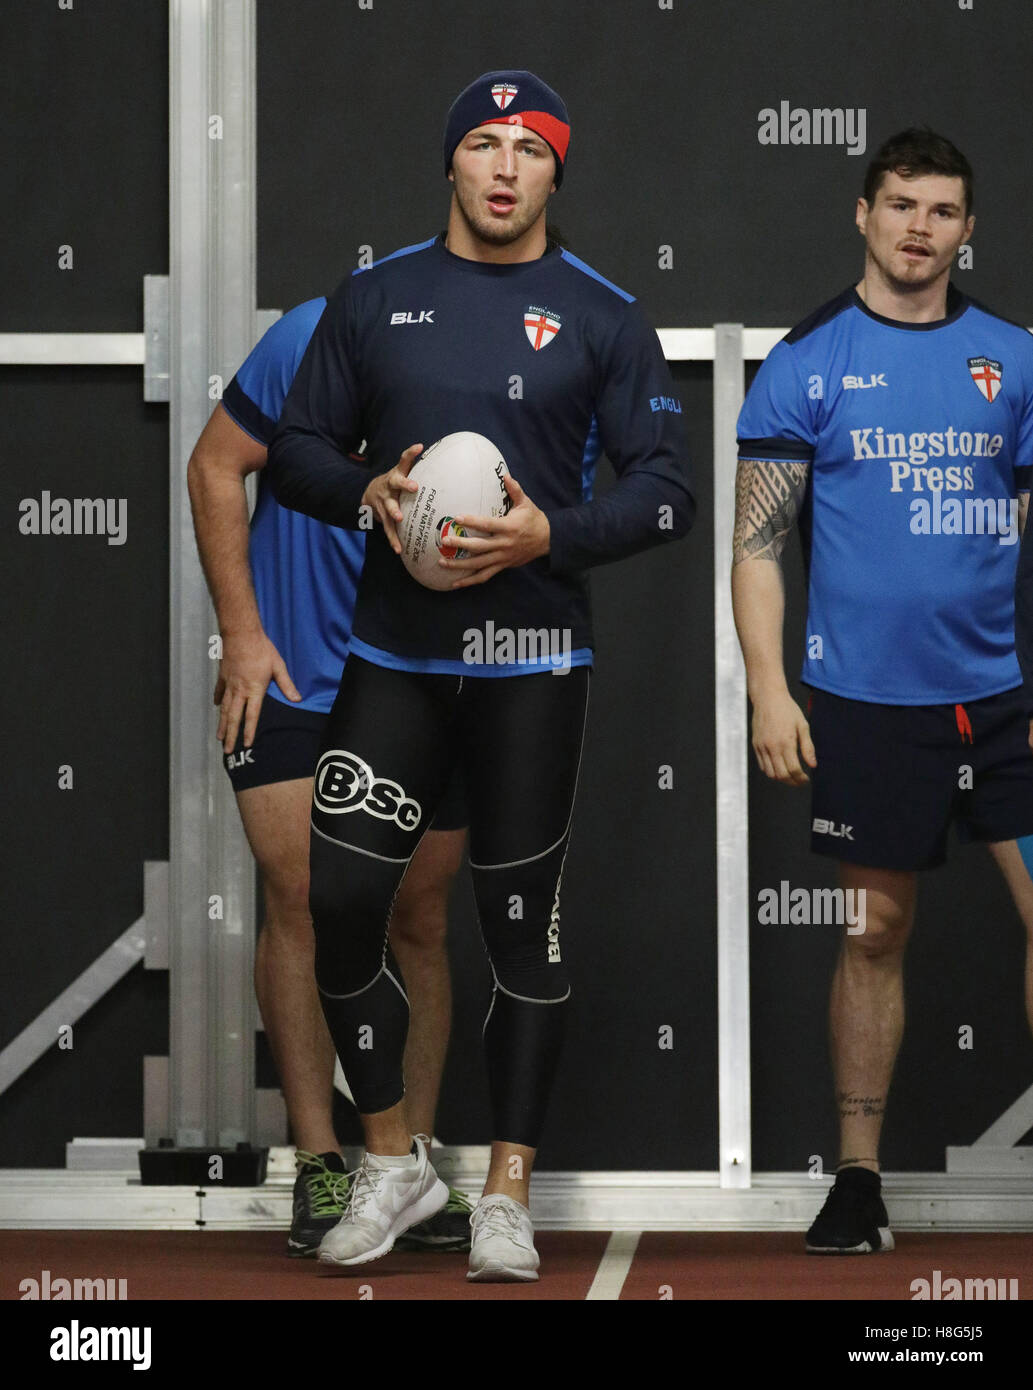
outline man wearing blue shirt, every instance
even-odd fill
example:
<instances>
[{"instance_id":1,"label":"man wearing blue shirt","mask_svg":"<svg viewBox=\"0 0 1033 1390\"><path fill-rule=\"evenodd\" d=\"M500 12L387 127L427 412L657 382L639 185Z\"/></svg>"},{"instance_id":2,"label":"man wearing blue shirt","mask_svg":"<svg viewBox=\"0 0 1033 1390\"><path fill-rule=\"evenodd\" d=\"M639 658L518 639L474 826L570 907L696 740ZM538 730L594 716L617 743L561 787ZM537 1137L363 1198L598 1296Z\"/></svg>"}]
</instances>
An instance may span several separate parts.
<instances>
[{"instance_id":1,"label":"man wearing blue shirt","mask_svg":"<svg viewBox=\"0 0 1033 1390\"><path fill-rule=\"evenodd\" d=\"M741 412L732 583L734 608L753 707L752 744L763 773L790 786L813 781L812 849L839 859L842 888L863 894L864 919L845 934L831 994L831 1036L842 1148L836 1183L806 1238L811 1253L865 1253L893 1248L879 1177L878 1145L891 1074L903 1033L902 961L914 914L917 871L943 863L951 821L964 839L985 841L1004 874L1029 934L1026 1001L1033 1028L1033 891L1026 838L1033 833L1033 771L1014 640L1015 564L1033 465L1033 337L958 293L948 280L954 257L972 233L972 172L966 159L950 142L928 130L907 130L887 141L870 166L855 220L867 246L862 281L814 313L777 345L760 369ZM803 681L812 689L807 718L788 692L782 657L783 592L781 558L789 531L799 519L808 562L808 608Z\"/></svg>"},{"instance_id":2,"label":"man wearing blue shirt","mask_svg":"<svg viewBox=\"0 0 1033 1390\"><path fill-rule=\"evenodd\" d=\"M198 546L217 613L223 649L215 695L220 710L217 733L262 883L264 918L256 950L255 984L265 1029L279 1074L299 1163L287 1253L313 1256L324 1234L336 1225L344 1210L348 1184L332 1117L334 1050L320 1007L313 974L314 941L308 905L308 851L312 784L319 746L348 652L356 587L364 559L364 533L340 531L277 505L263 469L277 417L326 302L322 297L297 306L270 327L227 387L192 455L188 475ZM450 1028L450 980L445 936L448 892L461 858L467 816L460 787L452 786L401 887L392 917L391 944L410 984L412 1019L406 1063L410 1102L420 1128L431 1134ZM469 1204L454 1191L444 1212L408 1235L409 1243L425 1248L467 1248ZM258 469L258 500L249 529L243 479Z\"/></svg>"}]
</instances>

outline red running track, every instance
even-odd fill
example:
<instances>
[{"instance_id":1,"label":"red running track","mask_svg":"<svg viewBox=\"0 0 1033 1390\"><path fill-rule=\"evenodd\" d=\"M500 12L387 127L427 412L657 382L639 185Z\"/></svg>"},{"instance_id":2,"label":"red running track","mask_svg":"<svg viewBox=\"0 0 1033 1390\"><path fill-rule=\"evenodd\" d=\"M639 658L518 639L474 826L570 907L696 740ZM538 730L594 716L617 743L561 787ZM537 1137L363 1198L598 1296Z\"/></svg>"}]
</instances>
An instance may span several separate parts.
<instances>
[{"instance_id":1,"label":"red running track","mask_svg":"<svg viewBox=\"0 0 1033 1390\"><path fill-rule=\"evenodd\" d=\"M542 1261L542 1278L529 1285L481 1285L466 1282L466 1255L394 1253L354 1271L336 1270L309 1260L288 1259L282 1232L11 1230L0 1232L0 1300L20 1300L20 1283L49 1269L51 1278L124 1278L129 1300L319 1300L584 1301L603 1262L609 1237L607 1232L538 1232L536 1242ZM897 1251L880 1256L827 1258L804 1255L801 1235L781 1233L646 1233L642 1234L623 1283L609 1292L625 1301L690 1300L911 1300L913 1279L951 1278L1016 1280L1019 1300L1033 1297L1033 1237L1022 1234L897 1233Z\"/></svg>"}]
</instances>

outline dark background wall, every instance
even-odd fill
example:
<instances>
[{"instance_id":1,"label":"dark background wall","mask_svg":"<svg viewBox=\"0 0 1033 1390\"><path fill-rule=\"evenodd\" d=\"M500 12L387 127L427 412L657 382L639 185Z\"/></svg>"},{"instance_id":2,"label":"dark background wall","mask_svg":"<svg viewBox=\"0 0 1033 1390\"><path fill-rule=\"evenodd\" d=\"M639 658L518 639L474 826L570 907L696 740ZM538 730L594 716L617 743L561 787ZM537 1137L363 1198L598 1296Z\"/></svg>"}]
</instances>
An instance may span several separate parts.
<instances>
[{"instance_id":1,"label":"dark background wall","mask_svg":"<svg viewBox=\"0 0 1033 1390\"><path fill-rule=\"evenodd\" d=\"M0 975L0 1046L4 1046L141 914L144 862L168 854L168 408L143 402L142 368L0 367L0 644L7 669L2 683L3 801L0 871L4 965ZM0 111L4 214L0 219L0 332L139 332L142 328L142 276L168 271L168 14L164 3L90 0L67 12L37 0L7 0L0 13L0 46L5 56ZM75 1026L71 1051L52 1049L0 1097L0 1166L64 1165L64 1144L75 1136L134 1136L142 1131L142 1055L167 1052L167 976L136 968ZM20 501L52 497L126 499L126 544L109 546L103 536L20 534ZM58 269L61 246L72 247L73 268ZM62 764L72 767L72 789L57 786Z\"/></svg>"},{"instance_id":2,"label":"dark background wall","mask_svg":"<svg viewBox=\"0 0 1033 1390\"><path fill-rule=\"evenodd\" d=\"M448 102L477 73L497 66L530 66L565 95L574 127L567 176L552 212L576 253L640 298L657 326L699 326L727 320L785 328L857 277L862 259L852 213L867 161L882 138L909 123L928 122L953 138L977 164L975 261L957 283L1007 316L1033 324L1033 275L1022 257L1029 206L1021 156L1033 31L1027 0L872 0L860 7L801 0L662 7L650 0L530 0L512 9L458 0L262 0L258 7L258 304L283 308L333 288L368 243L379 256L441 230L448 212L439 141ZM167 853L166 442L164 407L144 407L137 372L0 371L5 645L21 678L4 683L10 752L4 907L14 951L0 993L0 1046L141 911L143 859ZM564 931L575 980L575 1018L541 1161L549 1168L712 1168L717 1164L710 369L701 365L676 368L700 486L700 519L685 544L598 571L593 580L599 653L575 834L564 882ZM1 225L0 331L139 330L141 275L167 270L167 7L163 0L77 0L76 10L9 0L0 27L11 62L0 99L8 205L18 212ZM941 1168L945 1144L969 1142L1026 1086L1033 1052L1022 1018L1020 925L982 850L967 848L924 882L909 964L910 1025L890 1107L885 1159L892 1168ZM759 1169L803 1169L813 1153L836 1159L825 1038L826 987L836 942L823 928L755 926L752 941L754 1162ZM82 1026L83 1051L49 1056L0 1099L0 1164L57 1163L70 1136L140 1131L139 1056L164 1049L164 999L137 969ZM456 975L456 1026L437 1132L449 1142L484 1142L489 1135L479 1036L488 981L465 882L457 886L452 946ZM807 852L807 797L751 777L750 886L831 884L831 866ZM131 529L126 547L17 534L18 500L47 488L62 495L127 496ZM867 148L760 145L758 112L789 105L865 109ZM74 740L83 772L73 793L56 793L56 751ZM791 576L787 663L798 668L803 584ZM75 272L56 271L58 244L76 246ZM974 1026L975 1050L958 1051L957 1028ZM657 789L659 764L674 766L674 790ZM674 1051L656 1047L660 1025L674 1026ZM673 248L674 269L658 269L658 247Z\"/></svg>"},{"instance_id":3,"label":"dark background wall","mask_svg":"<svg viewBox=\"0 0 1033 1390\"><path fill-rule=\"evenodd\" d=\"M865 0L865 4L832 4L825 0L674 0L670 12L651 0L527 0L519 6L485 6L477 0L375 0L370 12L347 0L261 0L259 8L259 285L263 301L284 305L338 281L367 241L378 255L440 231L448 211L440 148L445 112L459 90L483 70L504 66L530 67L562 93L572 117L572 140L565 181L551 208L583 257L638 295L658 324L690 326L731 319L757 326L790 325L859 275L862 244L852 219L867 160L883 138L907 125L927 122L954 139L976 165L977 185L974 267L960 275L964 288L1023 323L1033 323L1033 279L1021 261L1029 210L1024 170L1025 94L1033 49L1033 16L1025 0L973 0L973 11L959 10L957 0ZM865 108L868 150L853 157L842 147L760 145L758 113L783 101L794 107ZM674 246L675 270L658 271L656 247Z\"/></svg>"}]
</instances>

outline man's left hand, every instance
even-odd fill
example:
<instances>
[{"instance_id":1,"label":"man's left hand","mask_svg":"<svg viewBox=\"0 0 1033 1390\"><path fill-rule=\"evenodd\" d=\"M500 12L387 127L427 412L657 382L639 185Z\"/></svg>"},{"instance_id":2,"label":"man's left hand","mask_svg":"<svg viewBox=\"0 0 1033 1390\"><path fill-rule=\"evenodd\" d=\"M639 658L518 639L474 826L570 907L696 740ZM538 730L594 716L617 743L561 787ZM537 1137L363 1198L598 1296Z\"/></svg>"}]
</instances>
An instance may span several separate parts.
<instances>
[{"instance_id":1,"label":"man's left hand","mask_svg":"<svg viewBox=\"0 0 1033 1390\"><path fill-rule=\"evenodd\" d=\"M507 515L500 517L458 516L453 519L459 525L484 533L485 539L469 536L462 538L462 548L469 552L469 558L460 560L439 560L444 568L464 572L451 587L456 589L486 582L503 569L520 566L550 552L550 526L546 516L525 493L515 478L507 474L503 481L513 505Z\"/></svg>"}]
</instances>

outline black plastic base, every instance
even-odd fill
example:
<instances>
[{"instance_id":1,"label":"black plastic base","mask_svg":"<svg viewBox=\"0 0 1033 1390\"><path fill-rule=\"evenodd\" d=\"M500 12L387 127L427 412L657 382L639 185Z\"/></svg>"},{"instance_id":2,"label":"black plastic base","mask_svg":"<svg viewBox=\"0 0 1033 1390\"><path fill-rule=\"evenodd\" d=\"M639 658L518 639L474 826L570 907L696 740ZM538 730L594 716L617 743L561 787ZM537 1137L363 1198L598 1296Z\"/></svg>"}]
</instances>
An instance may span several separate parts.
<instances>
[{"instance_id":1,"label":"black plastic base","mask_svg":"<svg viewBox=\"0 0 1033 1390\"><path fill-rule=\"evenodd\" d=\"M266 1175L269 1148L255 1148L247 1144L238 1144L235 1149L203 1148L177 1148L163 1142L158 1148L143 1149L138 1153L142 1185L189 1185L202 1187L217 1186L249 1187L263 1185Z\"/></svg>"}]
</instances>

